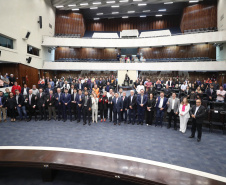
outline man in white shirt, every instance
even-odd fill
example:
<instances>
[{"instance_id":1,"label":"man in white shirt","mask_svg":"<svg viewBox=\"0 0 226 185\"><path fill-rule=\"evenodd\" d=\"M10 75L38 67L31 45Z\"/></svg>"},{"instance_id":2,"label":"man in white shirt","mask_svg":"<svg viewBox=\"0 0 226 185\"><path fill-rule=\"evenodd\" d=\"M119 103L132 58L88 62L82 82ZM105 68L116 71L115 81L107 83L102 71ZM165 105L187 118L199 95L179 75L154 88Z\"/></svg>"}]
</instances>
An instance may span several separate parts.
<instances>
[{"instance_id":1,"label":"man in white shirt","mask_svg":"<svg viewBox=\"0 0 226 185\"><path fill-rule=\"evenodd\" d=\"M140 82L140 85L138 85L136 90L139 95L140 93L141 90L145 90L144 85L143 86L142 82Z\"/></svg>"},{"instance_id":2,"label":"man in white shirt","mask_svg":"<svg viewBox=\"0 0 226 185\"><path fill-rule=\"evenodd\" d=\"M165 107L166 109L168 99L164 97L164 92L160 92L160 96L158 98L157 96L156 103L156 121L155 126L159 125L157 124L159 123L162 128L162 124L164 113Z\"/></svg>"},{"instance_id":3,"label":"man in white shirt","mask_svg":"<svg viewBox=\"0 0 226 185\"><path fill-rule=\"evenodd\" d=\"M216 94L217 94L216 102L224 102L225 97L226 93L225 89L224 91L222 86L221 85L219 91L218 89Z\"/></svg>"},{"instance_id":4,"label":"man in white shirt","mask_svg":"<svg viewBox=\"0 0 226 185\"><path fill-rule=\"evenodd\" d=\"M185 91L187 87L186 82L184 82L181 86L181 90L184 91Z\"/></svg>"}]
</instances>

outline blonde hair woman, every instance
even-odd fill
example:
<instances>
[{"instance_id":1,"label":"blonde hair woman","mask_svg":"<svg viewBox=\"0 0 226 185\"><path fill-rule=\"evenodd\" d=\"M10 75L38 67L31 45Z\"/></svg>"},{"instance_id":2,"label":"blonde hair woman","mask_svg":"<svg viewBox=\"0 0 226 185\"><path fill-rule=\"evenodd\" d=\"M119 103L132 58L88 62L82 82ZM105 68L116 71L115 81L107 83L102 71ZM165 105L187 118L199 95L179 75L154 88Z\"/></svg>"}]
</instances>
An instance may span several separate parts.
<instances>
[{"instance_id":1,"label":"blonde hair woman","mask_svg":"<svg viewBox=\"0 0 226 185\"><path fill-rule=\"evenodd\" d=\"M190 118L189 109L190 111L190 104L188 102L187 98L183 98L183 100L180 105L179 109L180 125L180 131L183 133L187 132L186 131L188 119Z\"/></svg>"}]
</instances>

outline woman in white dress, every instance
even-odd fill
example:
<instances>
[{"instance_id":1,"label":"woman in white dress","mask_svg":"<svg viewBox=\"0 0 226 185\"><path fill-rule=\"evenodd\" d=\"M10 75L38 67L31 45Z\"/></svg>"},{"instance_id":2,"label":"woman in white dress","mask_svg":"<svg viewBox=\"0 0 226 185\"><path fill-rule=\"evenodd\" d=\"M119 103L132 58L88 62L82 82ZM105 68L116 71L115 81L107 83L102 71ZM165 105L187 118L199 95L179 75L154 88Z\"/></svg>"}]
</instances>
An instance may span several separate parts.
<instances>
[{"instance_id":1,"label":"woman in white dress","mask_svg":"<svg viewBox=\"0 0 226 185\"><path fill-rule=\"evenodd\" d=\"M190 111L190 104L188 102L187 98L183 98L183 100L180 105L179 109L180 125L180 131L183 133L187 132L186 131L188 119L190 118L189 109Z\"/></svg>"},{"instance_id":2,"label":"woman in white dress","mask_svg":"<svg viewBox=\"0 0 226 185\"><path fill-rule=\"evenodd\" d=\"M96 94L94 92L92 100L92 116L93 124L95 120L97 124L98 112L98 103L99 101Z\"/></svg>"}]
</instances>

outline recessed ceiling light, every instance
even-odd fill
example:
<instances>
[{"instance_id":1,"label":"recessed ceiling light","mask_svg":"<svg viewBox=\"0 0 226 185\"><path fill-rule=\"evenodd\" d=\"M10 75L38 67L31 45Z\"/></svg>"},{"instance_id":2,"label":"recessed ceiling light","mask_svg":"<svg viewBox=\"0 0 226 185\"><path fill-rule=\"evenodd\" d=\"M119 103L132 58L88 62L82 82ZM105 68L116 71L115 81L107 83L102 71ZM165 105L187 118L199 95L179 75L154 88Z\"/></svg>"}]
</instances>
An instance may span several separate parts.
<instances>
[{"instance_id":1,"label":"recessed ceiling light","mask_svg":"<svg viewBox=\"0 0 226 185\"><path fill-rule=\"evenodd\" d=\"M115 3L115 1L106 1L106 3L111 4L111 3Z\"/></svg>"},{"instance_id":2,"label":"recessed ceiling light","mask_svg":"<svg viewBox=\"0 0 226 185\"><path fill-rule=\"evenodd\" d=\"M128 2L130 0L121 0L119 1L120 3L124 2Z\"/></svg>"},{"instance_id":3,"label":"recessed ceiling light","mask_svg":"<svg viewBox=\"0 0 226 185\"><path fill-rule=\"evenodd\" d=\"M143 10L143 12L150 12L150 10Z\"/></svg>"},{"instance_id":4,"label":"recessed ceiling light","mask_svg":"<svg viewBox=\"0 0 226 185\"><path fill-rule=\"evenodd\" d=\"M141 3L143 4L138 4L138 6L146 6L148 4L145 3Z\"/></svg>"},{"instance_id":5,"label":"recessed ceiling light","mask_svg":"<svg viewBox=\"0 0 226 185\"><path fill-rule=\"evenodd\" d=\"M99 20L101 18L94 18L94 20Z\"/></svg>"},{"instance_id":6,"label":"recessed ceiling light","mask_svg":"<svg viewBox=\"0 0 226 185\"><path fill-rule=\"evenodd\" d=\"M146 15L142 15L139 17L146 17Z\"/></svg>"},{"instance_id":7,"label":"recessed ceiling light","mask_svg":"<svg viewBox=\"0 0 226 185\"><path fill-rule=\"evenodd\" d=\"M77 8L76 9L72 9L72 11L76 11L80 9Z\"/></svg>"},{"instance_id":8,"label":"recessed ceiling light","mask_svg":"<svg viewBox=\"0 0 226 185\"><path fill-rule=\"evenodd\" d=\"M121 18L128 18L128 16L124 16Z\"/></svg>"},{"instance_id":9,"label":"recessed ceiling light","mask_svg":"<svg viewBox=\"0 0 226 185\"><path fill-rule=\"evenodd\" d=\"M90 9L98 9L98 7L90 7Z\"/></svg>"},{"instance_id":10,"label":"recessed ceiling light","mask_svg":"<svg viewBox=\"0 0 226 185\"><path fill-rule=\"evenodd\" d=\"M128 13L134 13L136 11L128 11Z\"/></svg>"},{"instance_id":11,"label":"recessed ceiling light","mask_svg":"<svg viewBox=\"0 0 226 185\"><path fill-rule=\"evenodd\" d=\"M112 14L118 14L120 12L112 12Z\"/></svg>"},{"instance_id":12,"label":"recessed ceiling light","mask_svg":"<svg viewBox=\"0 0 226 185\"><path fill-rule=\"evenodd\" d=\"M160 9L157 11L166 11L166 9Z\"/></svg>"},{"instance_id":13,"label":"recessed ceiling light","mask_svg":"<svg viewBox=\"0 0 226 185\"><path fill-rule=\"evenodd\" d=\"M103 15L103 13L97 13L97 15Z\"/></svg>"},{"instance_id":14,"label":"recessed ceiling light","mask_svg":"<svg viewBox=\"0 0 226 185\"><path fill-rule=\"evenodd\" d=\"M72 5L67 5L70 7L76 6L76 4L70 4Z\"/></svg>"},{"instance_id":15,"label":"recessed ceiling light","mask_svg":"<svg viewBox=\"0 0 226 185\"><path fill-rule=\"evenodd\" d=\"M199 2L199 0L190 0L189 3L194 3Z\"/></svg>"},{"instance_id":16,"label":"recessed ceiling light","mask_svg":"<svg viewBox=\"0 0 226 185\"><path fill-rule=\"evenodd\" d=\"M87 6L89 4L87 3L80 3L81 6Z\"/></svg>"},{"instance_id":17,"label":"recessed ceiling light","mask_svg":"<svg viewBox=\"0 0 226 185\"><path fill-rule=\"evenodd\" d=\"M173 2L166 2L163 4L173 4Z\"/></svg>"},{"instance_id":18,"label":"recessed ceiling light","mask_svg":"<svg viewBox=\"0 0 226 185\"><path fill-rule=\"evenodd\" d=\"M118 8L120 6L118 5L114 5L110 7L114 8Z\"/></svg>"},{"instance_id":19,"label":"recessed ceiling light","mask_svg":"<svg viewBox=\"0 0 226 185\"><path fill-rule=\"evenodd\" d=\"M93 4L101 4L101 2L93 2Z\"/></svg>"},{"instance_id":20,"label":"recessed ceiling light","mask_svg":"<svg viewBox=\"0 0 226 185\"><path fill-rule=\"evenodd\" d=\"M143 1L141 0L132 0L135 1Z\"/></svg>"},{"instance_id":21,"label":"recessed ceiling light","mask_svg":"<svg viewBox=\"0 0 226 185\"><path fill-rule=\"evenodd\" d=\"M56 8L61 8L65 6L62 5L58 5L60 6L56 6Z\"/></svg>"},{"instance_id":22,"label":"recessed ceiling light","mask_svg":"<svg viewBox=\"0 0 226 185\"><path fill-rule=\"evenodd\" d=\"M159 17L163 16L160 14L155 15L158 17Z\"/></svg>"}]
</instances>

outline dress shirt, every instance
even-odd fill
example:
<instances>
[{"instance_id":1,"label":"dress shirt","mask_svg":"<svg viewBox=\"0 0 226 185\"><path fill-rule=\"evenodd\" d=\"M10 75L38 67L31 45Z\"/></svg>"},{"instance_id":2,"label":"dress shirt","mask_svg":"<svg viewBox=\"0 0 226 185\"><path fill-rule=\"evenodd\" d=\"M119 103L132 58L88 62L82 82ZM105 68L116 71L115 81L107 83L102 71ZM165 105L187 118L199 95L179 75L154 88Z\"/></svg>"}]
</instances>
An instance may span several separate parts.
<instances>
[{"instance_id":1,"label":"dress shirt","mask_svg":"<svg viewBox=\"0 0 226 185\"><path fill-rule=\"evenodd\" d=\"M163 104L163 100L165 99L160 97L159 109L160 108L162 108Z\"/></svg>"},{"instance_id":2,"label":"dress shirt","mask_svg":"<svg viewBox=\"0 0 226 185\"><path fill-rule=\"evenodd\" d=\"M19 95L16 95L16 101L18 105L18 101Z\"/></svg>"},{"instance_id":3,"label":"dress shirt","mask_svg":"<svg viewBox=\"0 0 226 185\"><path fill-rule=\"evenodd\" d=\"M31 105L31 100L32 94L29 94L29 105Z\"/></svg>"},{"instance_id":4,"label":"dress shirt","mask_svg":"<svg viewBox=\"0 0 226 185\"><path fill-rule=\"evenodd\" d=\"M2 97L0 97L0 107L2 104Z\"/></svg>"},{"instance_id":5,"label":"dress shirt","mask_svg":"<svg viewBox=\"0 0 226 185\"><path fill-rule=\"evenodd\" d=\"M196 105L196 109L194 114L196 117L196 114L200 106L197 107Z\"/></svg>"},{"instance_id":6,"label":"dress shirt","mask_svg":"<svg viewBox=\"0 0 226 185\"><path fill-rule=\"evenodd\" d=\"M141 104L143 104L143 96L141 96Z\"/></svg>"},{"instance_id":7,"label":"dress shirt","mask_svg":"<svg viewBox=\"0 0 226 185\"><path fill-rule=\"evenodd\" d=\"M27 88L24 88L23 95L26 96L27 94Z\"/></svg>"},{"instance_id":8,"label":"dress shirt","mask_svg":"<svg viewBox=\"0 0 226 185\"><path fill-rule=\"evenodd\" d=\"M175 99L172 99L172 110L174 110Z\"/></svg>"}]
</instances>

